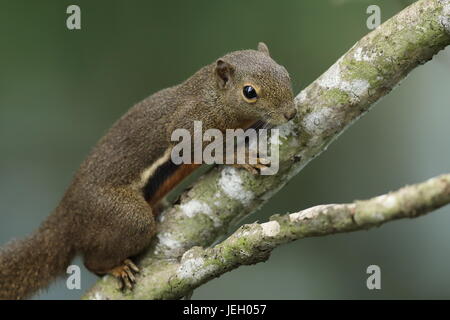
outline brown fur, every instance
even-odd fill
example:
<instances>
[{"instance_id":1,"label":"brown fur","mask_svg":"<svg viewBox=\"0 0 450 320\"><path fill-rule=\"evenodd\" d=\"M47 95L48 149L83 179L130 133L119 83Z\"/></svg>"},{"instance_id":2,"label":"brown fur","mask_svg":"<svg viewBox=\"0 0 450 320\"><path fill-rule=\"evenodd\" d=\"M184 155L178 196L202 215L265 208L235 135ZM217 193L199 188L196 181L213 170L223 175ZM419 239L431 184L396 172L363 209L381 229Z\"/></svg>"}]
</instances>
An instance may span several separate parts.
<instances>
[{"instance_id":1,"label":"brown fur","mask_svg":"<svg viewBox=\"0 0 450 320\"><path fill-rule=\"evenodd\" d=\"M99 142L81 166L55 212L47 219L36 233L26 239L7 245L0 253L0 299L18 299L28 297L37 290L43 288L55 277L62 274L75 254L81 254L88 269L99 274L105 273L121 264L124 260L141 252L151 241L155 232L155 223L152 207L167 192L177 184L182 177L192 170L178 169L180 175L173 175L161 183L161 187L150 201L151 206L143 197L141 176L143 172L159 159L171 146L170 137L173 130L177 128L193 129L193 120L203 120L203 129L214 128L222 130L241 127L260 119L276 124L284 123L294 112L293 96L289 76L286 70L271 59L266 46L260 43L258 51L252 50L237 51L227 54L214 63L205 66L182 84L157 92L131 108L109 131ZM250 104L242 98L242 86L248 83L253 84L261 90L258 102Z\"/></svg>"}]
</instances>

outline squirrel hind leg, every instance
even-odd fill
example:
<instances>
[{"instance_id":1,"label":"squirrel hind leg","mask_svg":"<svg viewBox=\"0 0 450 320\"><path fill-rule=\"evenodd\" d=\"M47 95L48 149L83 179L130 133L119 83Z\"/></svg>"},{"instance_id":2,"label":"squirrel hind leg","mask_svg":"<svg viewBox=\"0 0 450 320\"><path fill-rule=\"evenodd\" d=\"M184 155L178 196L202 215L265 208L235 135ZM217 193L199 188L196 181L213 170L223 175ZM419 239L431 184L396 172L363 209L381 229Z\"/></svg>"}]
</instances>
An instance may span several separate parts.
<instances>
[{"instance_id":1,"label":"squirrel hind leg","mask_svg":"<svg viewBox=\"0 0 450 320\"><path fill-rule=\"evenodd\" d=\"M141 253L150 243L156 232L156 224L152 209L142 196L130 190L119 190L115 189L112 194L107 195L107 198L114 202L107 206L93 208L92 214L102 217L108 216L108 224L102 223L94 223L87 226L84 234L89 236L83 237L79 252L83 253L84 263L87 269L98 275L110 274L121 280L124 286L130 288L135 280L135 274L139 270L129 258L134 257ZM111 210L109 212L99 210Z\"/></svg>"},{"instance_id":2,"label":"squirrel hind leg","mask_svg":"<svg viewBox=\"0 0 450 320\"><path fill-rule=\"evenodd\" d=\"M121 282L121 290L129 289L131 290L136 282L136 279L135 274L140 272L139 268L129 259L126 259L122 264L114 268L108 272L110 274L116 278Z\"/></svg>"},{"instance_id":3,"label":"squirrel hind leg","mask_svg":"<svg viewBox=\"0 0 450 320\"><path fill-rule=\"evenodd\" d=\"M115 266L109 269L104 269L105 263L100 264L95 260L85 259L85 266L92 272L99 276L103 276L108 274L114 277L120 281L120 290L124 291L126 289L133 289L134 285L136 282L136 274L140 272L140 269L135 265L131 259L125 259L123 262L114 264ZM112 265L109 262L108 265Z\"/></svg>"}]
</instances>

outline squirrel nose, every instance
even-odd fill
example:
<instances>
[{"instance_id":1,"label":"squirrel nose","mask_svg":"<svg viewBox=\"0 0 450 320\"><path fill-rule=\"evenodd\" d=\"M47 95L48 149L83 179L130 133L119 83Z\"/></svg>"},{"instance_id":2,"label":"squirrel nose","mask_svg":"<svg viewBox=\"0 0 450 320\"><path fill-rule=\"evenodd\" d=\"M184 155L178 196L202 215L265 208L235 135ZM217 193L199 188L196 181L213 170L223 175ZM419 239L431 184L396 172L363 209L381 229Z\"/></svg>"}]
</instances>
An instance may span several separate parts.
<instances>
[{"instance_id":1,"label":"squirrel nose","mask_svg":"<svg viewBox=\"0 0 450 320\"><path fill-rule=\"evenodd\" d=\"M284 116L288 121L294 118L297 112L297 111L295 108L293 109L292 110L285 113L284 112Z\"/></svg>"}]
</instances>

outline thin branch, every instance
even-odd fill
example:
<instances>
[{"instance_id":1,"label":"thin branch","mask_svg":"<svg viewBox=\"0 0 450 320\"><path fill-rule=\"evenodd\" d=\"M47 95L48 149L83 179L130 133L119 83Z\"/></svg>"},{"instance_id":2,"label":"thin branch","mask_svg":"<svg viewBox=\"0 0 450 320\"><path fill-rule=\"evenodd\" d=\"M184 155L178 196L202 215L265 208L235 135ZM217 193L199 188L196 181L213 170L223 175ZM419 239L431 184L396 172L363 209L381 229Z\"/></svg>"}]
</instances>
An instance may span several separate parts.
<instances>
[{"instance_id":1,"label":"thin branch","mask_svg":"<svg viewBox=\"0 0 450 320\"><path fill-rule=\"evenodd\" d=\"M140 264L143 271L133 292L121 293L116 282L107 276L89 291L85 298L134 299L177 298L186 293L187 284L178 275L178 260L186 251L195 246L209 247L226 233L230 226L255 211L280 189L310 161L327 148L330 143L356 120L368 111L373 104L388 93L415 67L426 62L450 43L450 0L421 0L408 7L360 40L329 69L296 97L296 104L299 111L295 119L280 128L280 171L274 176L253 176L245 171L227 167L215 168L200 178L182 198L180 204L171 207L161 215L157 237ZM184 273L196 271L193 265Z\"/></svg>"}]
</instances>

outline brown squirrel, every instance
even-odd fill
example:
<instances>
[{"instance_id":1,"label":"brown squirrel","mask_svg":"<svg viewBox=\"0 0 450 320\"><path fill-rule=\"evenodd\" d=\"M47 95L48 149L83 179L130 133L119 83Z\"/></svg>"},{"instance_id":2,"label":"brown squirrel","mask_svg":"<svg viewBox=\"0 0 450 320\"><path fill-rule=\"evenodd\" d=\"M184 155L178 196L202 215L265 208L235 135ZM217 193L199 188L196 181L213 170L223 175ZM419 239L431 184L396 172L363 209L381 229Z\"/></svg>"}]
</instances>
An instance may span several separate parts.
<instances>
[{"instance_id":1,"label":"brown squirrel","mask_svg":"<svg viewBox=\"0 0 450 320\"><path fill-rule=\"evenodd\" d=\"M173 145L170 139L173 130L179 128L192 129L194 120L203 121L203 129L216 128L224 132L226 129L247 128L253 123L263 120L275 126L291 119L296 115L291 84L288 72L271 58L267 46L260 42L257 50L245 50L232 52L202 68L183 83L157 92L134 106L120 118L94 148L79 169L60 203L35 233L25 239L12 242L0 250L0 299L23 299L45 287L56 277L63 274L75 255L82 255L86 268L99 275L109 273L122 280L123 286L131 288L138 269L130 259L143 251L149 244L155 233L155 207L164 196L198 165L171 165L170 152Z\"/></svg>"}]
</instances>

